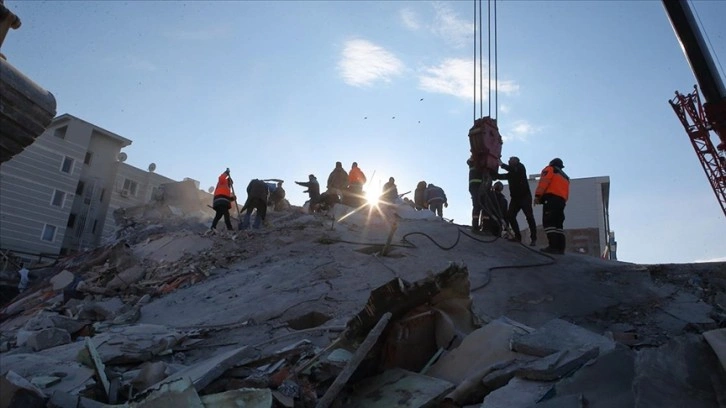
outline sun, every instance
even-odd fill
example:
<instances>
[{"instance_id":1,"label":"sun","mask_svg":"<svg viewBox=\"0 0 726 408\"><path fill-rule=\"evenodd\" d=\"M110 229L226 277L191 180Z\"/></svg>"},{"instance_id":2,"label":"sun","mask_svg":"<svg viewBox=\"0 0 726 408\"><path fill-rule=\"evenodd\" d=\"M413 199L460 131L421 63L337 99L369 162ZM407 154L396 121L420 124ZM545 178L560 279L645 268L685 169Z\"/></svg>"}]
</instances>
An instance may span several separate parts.
<instances>
[{"instance_id":1,"label":"sun","mask_svg":"<svg viewBox=\"0 0 726 408\"><path fill-rule=\"evenodd\" d=\"M368 191L364 194L366 194L366 200L368 204L372 206L376 206L378 204L379 198L378 194L373 191Z\"/></svg>"}]
</instances>

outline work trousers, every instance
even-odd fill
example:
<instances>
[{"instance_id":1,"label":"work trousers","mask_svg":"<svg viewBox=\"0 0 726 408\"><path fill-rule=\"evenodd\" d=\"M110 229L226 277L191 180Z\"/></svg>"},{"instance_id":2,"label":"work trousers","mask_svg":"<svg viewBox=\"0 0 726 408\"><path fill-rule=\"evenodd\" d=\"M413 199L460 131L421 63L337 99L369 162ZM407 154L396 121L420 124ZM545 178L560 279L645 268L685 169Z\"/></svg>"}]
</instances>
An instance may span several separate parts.
<instances>
[{"instance_id":1,"label":"work trousers","mask_svg":"<svg viewBox=\"0 0 726 408\"><path fill-rule=\"evenodd\" d=\"M213 207L216 213L211 226L211 229L215 229L220 219L223 217L228 230L233 230L230 218L229 208L229 204L224 204Z\"/></svg>"},{"instance_id":2,"label":"work trousers","mask_svg":"<svg viewBox=\"0 0 726 408\"><path fill-rule=\"evenodd\" d=\"M532 204L532 198L530 194L522 197L516 197L512 196L507 213L507 219L515 234L515 239L521 242L521 232L517 220L517 215L520 210L524 213L530 232L530 237L532 241L536 241L537 234L536 225L533 213Z\"/></svg>"},{"instance_id":3,"label":"work trousers","mask_svg":"<svg viewBox=\"0 0 726 408\"><path fill-rule=\"evenodd\" d=\"M253 210L256 210L256 214L254 224L251 226L255 229L259 229L261 224L266 219L267 204L266 200L259 198L248 198L244 206L246 209L246 213L243 221L240 226L240 229L245 229L249 228L251 220L251 214Z\"/></svg>"},{"instance_id":4,"label":"work trousers","mask_svg":"<svg viewBox=\"0 0 726 408\"><path fill-rule=\"evenodd\" d=\"M433 201L429 201L429 210L431 211L440 217L443 217L443 199L434 199Z\"/></svg>"},{"instance_id":5,"label":"work trousers","mask_svg":"<svg viewBox=\"0 0 726 408\"><path fill-rule=\"evenodd\" d=\"M480 191L481 183L474 182L469 184L469 191L471 196L472 202L472 229L476 231L480 230L480 219L479 219L482 208L480 197Z\"/></svg>"},{"instance_id":6,"label":"work trousers","mask_svg":"<svg viewBox=\"0 0 726 408\"><path fill-rule=\"evenodd\" d=\"M541 199L543 206L543 226L549 242L549 247L559 251L564 252L566 245L566 240L563 228L565 217L564 211L566 204L565 198L550 194L545 194Z\"/></svg>"}]
</instances>

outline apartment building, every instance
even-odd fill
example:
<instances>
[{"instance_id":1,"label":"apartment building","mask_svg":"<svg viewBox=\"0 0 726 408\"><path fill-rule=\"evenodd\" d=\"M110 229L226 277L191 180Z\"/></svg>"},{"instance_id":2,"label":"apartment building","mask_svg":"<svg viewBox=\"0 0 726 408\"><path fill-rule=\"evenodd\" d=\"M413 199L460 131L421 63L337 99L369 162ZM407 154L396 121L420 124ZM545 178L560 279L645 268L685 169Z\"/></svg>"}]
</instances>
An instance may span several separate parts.
<instances>
[{"instance_id":1,"label":"apartment building","mask_svg":"<svg viewBox=\"0 0 726 408\"><path fill-rule=\"evenodd\" d=\"M29 259L46 256L52 257L98 246L104 233L113 230L112 212L117 208L146 203L159 185L174 181L154 173L154 165L144 171L124 163L125 155L121 150L130 145L132 141L67 113L54 118L46 131L21 153L0 165L0 249L12 251Z\"/></svg>"},{"instance_id":2,"label":"apartment building","mask_svg":"<svg viewBox=\"0 0 726 408\"><path fill-rule=\"evenodd\" d=\"M610 181L608 175L599 177L577 178L570 179L570 193L565 212L566 219L564 223L564 227L567 240L567 251L580 253L614 260L616 255L614 232L610 231L609 216L609 203ZM544 246L547 241L546 236L542 227L542 205L534 206L534 214L538 229L538 242ZM529 230L524 215L520 212L517 218L520 228L525 228L522 232L523 237L529 237ZM533 195L539 180L539 174L529 175L529 183ZM505 184L504 192L505 198L510 199L508 188Z\"/></svg>"}]
</instances>

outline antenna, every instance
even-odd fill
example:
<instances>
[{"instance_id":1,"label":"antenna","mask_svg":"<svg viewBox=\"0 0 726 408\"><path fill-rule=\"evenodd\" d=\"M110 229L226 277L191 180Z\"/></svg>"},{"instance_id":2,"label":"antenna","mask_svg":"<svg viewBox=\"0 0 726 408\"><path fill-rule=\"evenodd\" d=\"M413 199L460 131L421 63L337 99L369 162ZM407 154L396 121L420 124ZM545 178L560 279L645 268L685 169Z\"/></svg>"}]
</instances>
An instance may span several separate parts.
<instances>
[{"instance_id":1,"label":"antenna","mask_svg":"<svg viewBox=\"0 0 726 408\"><path fill-rule=\"evenodd\" d=\"M125 162L128 157L126 153L122 152L120 152L117 156L117 160L120 162Z\"/></svg>"},{"instance_id":2,"label":"antenna","mask_svg":"<svg viewBox=\"0 0 726 408\"><path fill-rule=\"evenodd\" d=\"M148 169L149 172L154 172L156 168L156 164L152 162L152 163L149 164Z\"/></svg>"}]
</instances>

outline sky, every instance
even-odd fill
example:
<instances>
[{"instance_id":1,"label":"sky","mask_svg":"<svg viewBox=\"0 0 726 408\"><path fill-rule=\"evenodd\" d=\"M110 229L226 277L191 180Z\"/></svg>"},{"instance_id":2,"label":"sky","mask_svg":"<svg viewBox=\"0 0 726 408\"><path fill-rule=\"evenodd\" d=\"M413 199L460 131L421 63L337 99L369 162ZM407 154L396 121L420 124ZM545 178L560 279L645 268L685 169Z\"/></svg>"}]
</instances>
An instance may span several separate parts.
<instances>
[{"instance_id":1,"label":"sky","mask_svg":"<svg viewBox=\"0 0 726 408\"><path fill-rule=\"evenodd\" d=\"M22 28L9 32L2 49L9 62L56 96L59 114L68 113L132 140L126 163L145 169L153 162L157 172L176 180L194 178L206 190L228 166L241 191L252 178L283 178L289 201L301 206L308 196L293 181L305 181L312 172L324 185L337 160L348 170L355 160L370 179L367 189L379 190L389 177L394 177L400 194L414 189L420 179L443 187L450 203L443 215L461 224L470 223L471 203L467 187L468 131L479 112L496 117L504 141L502 157L518 156L530 174L538 173L554 157L561 157L571 178L610 176L610 228L616 233L619 260L640 263L679 263L726 259L726 219L683 128L667 101L678 91L689 93L696 82L660 1L501 1L497 3L497 102L488 98L489 71L484 71L484 103L475 108L474 81L474 2L377 1L193 1L5 1L5 5L22 19ZM726 63L726 1L692 1L715 57ZM485 25L484 68L489 66Z\"/></svg>"}]
</instances>

